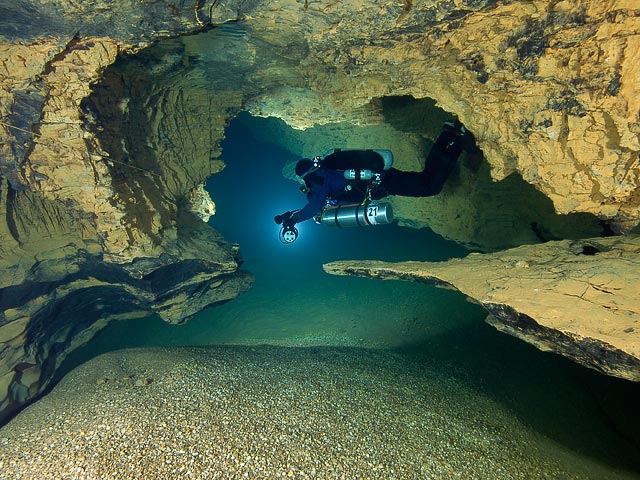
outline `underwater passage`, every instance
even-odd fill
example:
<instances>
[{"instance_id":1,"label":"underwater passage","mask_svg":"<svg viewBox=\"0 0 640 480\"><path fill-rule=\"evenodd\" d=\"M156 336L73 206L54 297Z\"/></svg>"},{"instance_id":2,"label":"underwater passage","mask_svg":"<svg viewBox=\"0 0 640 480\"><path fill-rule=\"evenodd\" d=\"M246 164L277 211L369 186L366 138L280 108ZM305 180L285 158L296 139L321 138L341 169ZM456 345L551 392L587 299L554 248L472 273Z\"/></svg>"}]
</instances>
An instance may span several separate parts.
<instances>
[{"instance_id":1,"label":"underwater passage","mask_svg":"<svg viewBox=\"0 0 640 480\"><path fill-rule=\"evenodd\" d=\"M297 223L313 218L315 222L340 227L383 225L390 224L393 220L392 205L386 202L382 203L377 202L389 196L412 197L431 197L441 193L445 183L455 168L459 157L463 150L481 156L472 134L458 121L449 120L445 123L426 156L422 170L418 172L408 172L393 168L393 152L389 150L346 148L333 149L323 156L314 156L313 160L306 158L298 160L295 166L296 179L302 184L300 188L307 198L307 204L302 208L274 216L275 223L282 226L279 237L283 243L292 243L298 236Z\"/></svg>"},{"instance_id":2,"label":"underwater passage","mask_svg":"<svg viewBox=\"0 0 640 480\"><path fill-rule=\"evenodd\" d=\"M243 267L255 273L253 288L229 303L202 312L186 325L169 325L157 318L125 320L113 323L82 349L53 391L7 425L3 459L19 441L25 453L15 469L48 468L54 473L70 465L94 468L98 475L122 472L133 477L142 468L171 475L182 467L193 472L226 471L266 478L280 474L328 476L341 471L344 475L453 478L460 472L481 477L499 471L499 478L590 478L597 479L640 478L638 385L597 374L556 355L544 353L483 323L485 310L465 300L461 293L416 283L333 276L322 272L322 265L337 258L380 258L393 262L411 259L436 262L467 255L468 250L425 229L411 229L393 224L371 229L332 229L306 221L303 234L295 244L281 245L271 213L282 205L305 200L275 166L296 160L292 153L255 139L246 121L262 129L265 121L242 116L228 127L223 156L228 168L209 179L207 187L219 207L209 222L230 241L242 244ZM44 423L52 426L45 432L59 438L60 449L26 455L39 448L36 433ZM121 445L135 461L96 454ZM127 347L139 349L116 351L79 365L102 352ZM247 211L253 211L252 222L245 222Z\"/></svg>"},{"instance_id":3,"label":"underwater passage","mask_svg":"<svg viewBox=\"0 0 640 480\"><path fill-rule=\"evenodd\" d=\"M0 472L34 477L47 469L60 475L137 475L139 464L152 469L224 468L221 457L242 474L268 471L290 476L319 470L414 476L541 474L554 478L635 478L638 472L638 384L605 377L496 331L482 321L487 310L495 327L614 376L638 379L638 237L638 219L637 51L640 16L633 6L588 0L568 3L537 0L414 3L261 1L133 2L42 2L26 0L2 8L9 20L0 26L3 65L0 141L0 414L3 421L35 399L0 435ZM338 146L393 150L399 172L418 172L444 120L456 116L476 134L485 156L476 163L463 155L440 193L412 203L407 197L390 198L380 228L350 231L297 222L295 244L279 244L273 216L305 201L287 197L258 174L257 162L277 176L283 161L304 159ZM280 159L267 165L264 145L250 158L221 143L238 111L272 119L256 128L280 146ZM373 258L391 263L412 260L449 265L409 268L340 263L349 274L417 280L413 283L327 276L320 267L328 262L362 262ZM254 348L118 352L73 369L101 352L129 346L188 345L245 344ZM224 162L245 168L230 184L238 198L209 176L224 168ZM360 211L334 211L333 224L361 220ZM134 450L137 464L122 458L113 446ZM263 343L309 347L303 350L255 346ZM459 292L436 290L433 285L458 286ZM75 350L110 322L93 341ZM55 447L40 437L55 435Z\"/></svg>"},{"instance_id":4,"label":"underwater passage","mask_svg":"<svg viewBox=\"0 0 640 480\"><path fill-rule=\"evenodd\" d=\"M450 257L466 257L468 250L429 231L388 225L375 229L331 229L308 222L301 225L305 232L295 244L279 244L271 214L280 205L305 199L273 165L295 161L295 154L254 139L246 121L264 127L264 121L243 116L228 128L223 155L228 167L207 182L219 209L209 222L230 240L241 243L244 263L256 276L253 288L230 303L203 312L186 325L170 326L155 318L114 323L84 349L85 359L116 347L200 345L201 349L149 349L115 352L70 372L62 381L63 391L85 377L88 396L130 398L133 405L144 403L152 411L130 412L145 429L137 433L181 445L165 451L172 465L157 465L153 456L139 462L151 470L181 463L180 451L209 452L193 456L193 469L223 469L260 476L260 471L327 476L338 471L366 477L380 472L388 476L453 478L460 472L487 478L534 478L545 475L555 478L640 478L640 417L636 407L640 399L638 384L603 376L556 355L544 353L483 323L486 310L465 300L463 294L418 283L332 276L324 273L321 265L336 258L382 258L392 262L414 259L445 265ZM17 418L16 429L23 422L38 423L40 412L26 420ZM64 421L65 434L79 427ZM252 222L243 222L249 209L253 212ZM179 418L178 428L165 419ZM163 411L154 408L156 394ZM252 196L246 194L246 185L252 185ZM143 418L162 419L158 425ZM117 467L99 466L109 473ZM50 410L46 404L37 412Z\"/></svg>"}]
</instances>

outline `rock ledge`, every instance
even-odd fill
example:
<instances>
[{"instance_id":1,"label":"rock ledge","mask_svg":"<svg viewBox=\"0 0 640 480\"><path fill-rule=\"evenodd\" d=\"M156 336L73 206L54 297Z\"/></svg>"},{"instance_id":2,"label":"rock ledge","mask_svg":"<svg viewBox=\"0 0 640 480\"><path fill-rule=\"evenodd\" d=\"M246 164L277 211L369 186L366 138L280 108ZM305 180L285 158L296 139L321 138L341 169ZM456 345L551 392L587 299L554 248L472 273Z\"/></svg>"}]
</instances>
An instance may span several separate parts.
<instances>
[{"instance_id":1,"label":"rock ledge","mask_svg":"<svg viewBox=\"0 0 640 480\"><path fill-rule=\"evenodd\" d=\"M487 322L502 331L527 341L542 350L555 352L605 374L640 382L640 300L636 294L640 289L640 236L626 236L574 241L560 241L520 247L492 254L471 254L465 258L436 263L424 262L389 263L376 261L343 261L326 264L323 269L332 274L415 281L447 288L453 287L479 303L489 312Z\"/></svg>"}]
</instances>

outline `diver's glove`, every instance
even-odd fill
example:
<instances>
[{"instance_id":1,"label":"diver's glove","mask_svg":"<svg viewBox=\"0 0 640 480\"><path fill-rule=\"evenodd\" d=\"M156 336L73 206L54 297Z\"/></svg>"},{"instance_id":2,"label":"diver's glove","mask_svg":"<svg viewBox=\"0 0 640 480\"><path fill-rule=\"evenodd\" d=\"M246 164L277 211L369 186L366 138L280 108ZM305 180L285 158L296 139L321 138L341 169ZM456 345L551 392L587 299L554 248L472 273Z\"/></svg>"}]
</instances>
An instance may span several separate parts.
<instances>
[{"instance_id":1,"label":"diver's glove","mask_svg":"<svg viewBox=\"0 0 640 480\"><path fill-rule=\"evenodd\" d=\"M291 218L293 214L293 212L291 211L287 211L280 215L276 215L274 218L275 223L279 225L283 224L286 226L291 225L292 227L295 223L296 222L291 222Z\"/></svg>"}]
</instances>

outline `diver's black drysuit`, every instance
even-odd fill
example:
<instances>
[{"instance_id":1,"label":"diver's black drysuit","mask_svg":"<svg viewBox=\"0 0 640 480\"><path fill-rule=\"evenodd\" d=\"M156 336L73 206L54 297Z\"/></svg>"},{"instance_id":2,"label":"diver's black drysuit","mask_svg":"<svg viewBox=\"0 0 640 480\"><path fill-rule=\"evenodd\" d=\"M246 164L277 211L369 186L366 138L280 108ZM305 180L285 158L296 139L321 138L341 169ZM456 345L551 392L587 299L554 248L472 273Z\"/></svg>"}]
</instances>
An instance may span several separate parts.
<instances>
[{"instance_id":1,"label":"diver's black drysuit","mask_svg":"<svg viewBox=\"0 0 640 480\"><path fill-rule=\"evenodd\" d=\"M457 160L463 149L462 137L453 129L444 128L433 145L426 159L424 169L420 172L410 172L402 171L392 168L384 172L382 184L387 195L395 195L413 197L424 197L437 195L442 189L447 179L455 167Z\"/></svg>"},{"instance_id":2,"label":"diver's black drysuit","mask_svg":"<svg viewBox=\"0 0 640 480\"><path fill-rule=\"evenodd\" d=\"M380 182L369 186L370 199L377 200L390 195L413 197L424 197L437 195L442 189L447 179L455 167L458 158L463 150L478 151L473 136L459 125L454 126L446 124L433 145L426 159L424 169L419 172L408 172L395 169L382 170L382 157L373 150L338 150L324 157L319 167L313 168L311 160L303 159L298 162L296 173L304 179L307 190L308 205L295 212L287 212L276 217L276 223L283 222L287 225L292 225L312 218L321 212L329 198L335 203L359 203L365 199L367 185L362 181L352 181L345 179L340 165L361 165L363 169L369 168L380 172ZM377 162L381 168L370 167Z\"/></svg>"}]
</instances>

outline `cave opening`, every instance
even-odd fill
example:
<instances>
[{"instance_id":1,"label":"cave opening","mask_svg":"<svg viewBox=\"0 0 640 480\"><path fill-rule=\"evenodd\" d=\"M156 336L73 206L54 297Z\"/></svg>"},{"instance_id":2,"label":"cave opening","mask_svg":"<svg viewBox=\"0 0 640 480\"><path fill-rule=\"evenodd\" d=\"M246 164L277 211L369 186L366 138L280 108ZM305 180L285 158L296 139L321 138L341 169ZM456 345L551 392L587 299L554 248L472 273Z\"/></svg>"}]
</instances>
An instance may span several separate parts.
<instances>
[{"instance_id":1,"label":"cave opening","mask_svg":"<svg viewBox=\"0 0 640 480\"><path fill-rule=\"evenodd\" d=\"M244 22L233 22L200 34L165 40L132 56L123 57L107 71L84 106L88 118L100 117L98 137L112 161L113 185L123 202L129 202L127 219L150 232L154 210L163 229L169 227L176 210L161 197L169 196L178 207L195 183L203 182L219 168L211 166L222 154L220 142L229 123L242 111L245 119L239 119L259 140L272 143L298 157L317 155L339 144L348 144L360 148L390 148L395 154L397 167L402 170L420 170L424 158L444 121L452 119L453 115L441 109L429 98L417 99L409 95L390 95L372 99L357 112L352 120L332 110L306 86L308 72L301 71L299 60L306 50L291 48L286 53L250 30ZM515 173L497 182L492 180L489 165L481 156L463 154L443 193L437 200L417 203L398 198L392 204L400 225L428 229L469 249L487 252L552 240L589 238L611 234L604 223L591 214L557 215L550 200ZM246 115L272 119L249 128ZM144 203L135 199L135 190L148 192ZM151 186L154 182L163 184L161 191Z\"/></svg>"},{"instance_id":2,"label":"cave opening","mask_svg":"<svg viewBox=\"0 0 640 480\"><path fill-rule=\"evenodd\" d=\"M281 174L287 162L337 146L336 142L393 143L399 146L402 168L418 169L421 156L429 147L441 122L451 115L437 108L433 100L394 95L373 100L367 111L379 114L383 122L361 127L344 120L295 131L280 119L253 116L263 74L251 69L268 55L264 50L248 50L242 26L228 26L226 31L167 41L117 65L96 90L96 96L86 106L106 127L100 137L114 160L118 190L128 199L147 179L128 170L126 164L153 170L168 165L176 177L166 182L163 194L178 204L194 181L186 172L197 172L197 180L205 180L218 211L209 222L230 242L239 243L246 268L256 275L254 288L233 301L202 313L185 326L166 325L156 318L118 322L105 329L84 350L84 354L132 346L226 343L384 347L403 345L439 361L448 372L510 408L526 424L570 448L613 464L635 465L630 456L619 452L630 447L610 427L612 412L588 391L593 385L625 395L629 387L614 379L604 379L559 357L550 356L494 330L482 321L485 312L458 293L416 284L330 277L321 271L321 263L338 259L425 260L436 261L466 254L469 250L490 251L555 239L597 237L603 230L597 218L588 215L556 216L550 201L516 175L493 183L486 160L464 157L444 193L447 202L435 198L421 213L429 215L426 221L413 214L415 206L400 200L397 205L399 224L377 229L331 230L312 224L302 227L300 241L286 247L278 243L274 215L304 202L295 185ZM293 69L276 70L291 61L284 57L270 72L278 71L274 83L285 81L292 91L301 93L303 75ZM150 197L165 220L173 213L161 194ZM222 159L227 167L209 178L210 161ZM568 427L579 420L583 431L576 437ZM195 141L183 141L195 133L203 137ZM133 209L142 220L148 212Z\"/></svg>"},{"instance_id":3,"label":"cave opening","mask_svg":"<svg viewBox=\"0 0 640 480\"><path fill-rule=\"evenodd\" d=\"M245 267L257 276L252 289L238 299L238 306L269 306L269 320L263 314L261 322L274 332L279 330L284 337L266 340L296 344L327 344L369 346L390 346L413 342L423 337L422 327L433 333L440 327L451 328L459 323L482 318L483 312L466 302L455 293L404 282L370 282L365 279L331 276L323 272L322 264L337 259L378 259L388 261L419 260L438 261L466 255L467 250L454 242L446 240L429 229L416 229L395 225L366 228L335 229L309 221L299 225L301 237L293 244L283 245L278 238L278 227L272 217L286 210L299 207L307 201L298 190L298 183L283 177L282 169L299 157L268 139L283 137L272 133L289 128L279 120L258 118L241 113L230 123L223 146L222 157L227 165L224 171L210 178L206 187L218 205L218 212L208 222L229 240L240 244ZM325 137L321 132L302 133L300 144L312 145L316 134L321 142ZM334 126L333 137L339 136L338 131L357 136L350 125ZM243 315L238 314L237 327L246 319L257 317L249 311ZM262 327L255 325L246 329L256 336ZM428 328L423 322L427 317L432 319ZM424 298L425 302L412 302L413 298ZM437 326L436 318L447 323Z\"/></svg>"}]
</instances>

